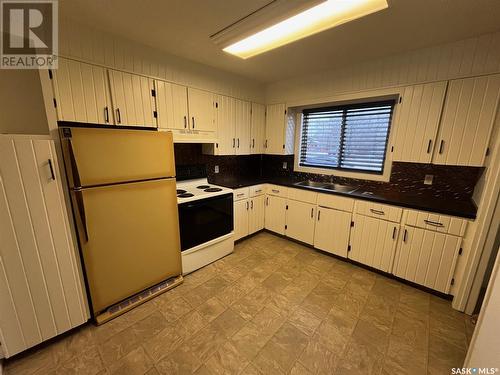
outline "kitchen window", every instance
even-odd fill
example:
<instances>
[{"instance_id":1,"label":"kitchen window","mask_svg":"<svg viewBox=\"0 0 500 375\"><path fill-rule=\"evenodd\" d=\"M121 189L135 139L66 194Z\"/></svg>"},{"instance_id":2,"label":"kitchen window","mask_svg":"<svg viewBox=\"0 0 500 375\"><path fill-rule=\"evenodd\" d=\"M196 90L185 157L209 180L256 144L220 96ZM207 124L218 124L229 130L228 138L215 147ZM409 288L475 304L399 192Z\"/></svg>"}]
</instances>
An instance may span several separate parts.
<instances>
[{"instance_id":1,"label":"kitchen window","mask_svg":"<svg viewBox=\"0 0 500 375\"><path fill-rule=\"evenodd\" d=\"M392 100L308 109L302 111L302 123L299 150L299 167L338 170L383 175L384 167L391 121L395 102Z\"/></svg>"}]
</instances>

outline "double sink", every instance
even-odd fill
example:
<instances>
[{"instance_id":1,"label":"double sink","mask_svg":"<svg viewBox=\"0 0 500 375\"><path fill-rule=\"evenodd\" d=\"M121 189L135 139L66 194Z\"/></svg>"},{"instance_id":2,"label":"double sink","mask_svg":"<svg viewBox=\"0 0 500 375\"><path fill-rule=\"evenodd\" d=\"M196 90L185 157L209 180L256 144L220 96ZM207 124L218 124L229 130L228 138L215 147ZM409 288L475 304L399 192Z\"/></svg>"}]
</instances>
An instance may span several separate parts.
<instances>
[{"instance_id":1,"label":"double sink","mask_svg":"<svg viewBox=\"0 0 500 375\"><path fill-rule=\"evenodd\" d=\"M354 192L360 188L349 185L345 185L333 183L318 182L309 180L299 182L293 184L296 186L307 187L312 189L319 190L330 191L334 191L348 194Z\"/></svg>"}]
</instances>

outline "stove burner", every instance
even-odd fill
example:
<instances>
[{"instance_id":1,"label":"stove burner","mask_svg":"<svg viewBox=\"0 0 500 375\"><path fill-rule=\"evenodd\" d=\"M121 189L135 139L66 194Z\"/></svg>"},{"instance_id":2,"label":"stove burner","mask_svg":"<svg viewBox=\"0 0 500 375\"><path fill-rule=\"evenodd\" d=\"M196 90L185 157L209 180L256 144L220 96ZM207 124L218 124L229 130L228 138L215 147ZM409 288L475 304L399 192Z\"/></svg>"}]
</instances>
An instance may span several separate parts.
<instances>
[{"instance_id":1,"label":"stove burner","mask_svg":"<svg viewBox=\"0 0 500 375\"><path fill-rule=\"evenodd\" d=\"M186 190L181 189L177 189L176 192L177 194L181 194L186 193Z\"/></svg>"},{"instance_id":2,"label":"stove burner","mask_svg":"<svg viewBox=\"0 0 500 375\"><path fill-rule=\"evenodd\" d=\"M182 198L187 198L192 197L195 195L191 193L181 193L176 196Z\"/></svg>"},{"instance_id":3,"label":"stove burner","mask_svg":"<svg viewBox=\"0 0 500 375\"><path fill-rule=\"evenodd\" d=\"M207 188L203 190L206 192L218 192L223 190L220 188L210 187L212 188Z\"/></svg>"},{"instance_id":4,"label":"stove burner","mask_svg":"<svg viewBox=\"0 0 500 375\"><path fill-rule=\"evenodd\" d=\"M206 189L211 187L208 185L201 185L196 187L198 188L196 189Z\"/></svg>"}]
</instances>

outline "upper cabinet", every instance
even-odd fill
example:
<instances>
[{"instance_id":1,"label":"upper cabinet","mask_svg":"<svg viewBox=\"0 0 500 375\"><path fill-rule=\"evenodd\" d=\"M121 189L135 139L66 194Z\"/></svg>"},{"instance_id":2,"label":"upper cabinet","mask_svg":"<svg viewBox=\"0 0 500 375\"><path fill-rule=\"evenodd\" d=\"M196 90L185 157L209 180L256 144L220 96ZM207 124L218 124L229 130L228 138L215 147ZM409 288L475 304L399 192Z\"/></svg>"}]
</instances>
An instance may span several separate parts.
<instances>
[{"instance_id":1,"label":"upper cabinet","mask_svg":"<svg viewBox=\"0 0 500 375\"><path fill-rule=\"evenodd\" d=\"M483 166L493 125L495 120L500 92L500 74L450 81L442 116L438 139L434 152L434 164L473 166Z\"/></svg>"},{"instance_id":2,"label":"upper cabinet","mask_svg":"<svg viewBox=\"0 0 500 375\"><path fill-rule=\"evenodd\" d=\"M115 125L156 127L154 92L153 80L146 77L114 70L109 70L109 75L115 121Z\"/></svg>"},{"instance_id":3,"label":"upper cabinet","mask_svg":"<svg viewBox=\"0 0 500 375\"><path fill-rule=\"evenodd\" d=\"M58 120L88 123L93 124L114 124L109 87L108 83L107 72L104 68L61 58L59 61L59 68L49 73L52 78Z\"/></svg>"},{"instance_id":4,"label":"upper cabinet","mask_svg":"<svg viewBox=\"0 0 500 375\"><path fill-rule=\"evenodd\" d=\"M405 88L401 98L401 102L398 107L395 122L395 133L393 139L393 161L401 161L427 163L431 162L433 151L435 147L441 112L446 92L447 82L443 81L428 84L411 86Z\"/></svg>"},{"instance_id":5,"label":"upper cabinet","mask_svg":"<svg viewBox=\"0 0 500 375\"><path fill-rule=\"evenodd\" d=\"M251 103L251 119L250 154L260 154L264 153L265 138L266 134L265 135L266 110L264 105L256 103Z\"/></svg>"},{"instance_id":6,"label":"upper cabinet","mask_svg":"<svg viewBox=\"0 0 500 375\"><path fill-rule=\"evenodd\" d=\"M236 99L235 102L235 127L236 149L236 154L241 155L250 154L250 150L251 142L250 144L251 126L251 103L249 102Z\"/></svg>"},{"instance_id":7,"label":"upper cabinet","mask_svg":"<svg viewBox=\"0 0 500 375\"><path fill-rule=\"evenodd\" d=\"M285 104L275 104L266 106L266 127L265 150L265 154L285 154L285 140L286 118L286 109Z\"/></svg>"},{"instance_id":8,"label":"upper cabinet","mask_svg":"<svg viewBox=\"0 0 500 375\"><path fill-rule=\"evenodd\" d=\"M192 88L188 88L188 102L189 112L190 128L194 131L200 131L215 132L216 130L215 115L215 105L216 107L215 97L213 93L206 91Z\"/></svg>"},{"instance_id":9,"label":"upper cabinet","mask_svg":"<svg viewBox=\"0 0 500 375\"><path fill-rule=\"evenodd\" d=\"M156 99L158 115L157 121L159 129L183 130L188 129L188 108L187 87L171 83L165 81L155 80Z\"/></svg>"}]
</instances>

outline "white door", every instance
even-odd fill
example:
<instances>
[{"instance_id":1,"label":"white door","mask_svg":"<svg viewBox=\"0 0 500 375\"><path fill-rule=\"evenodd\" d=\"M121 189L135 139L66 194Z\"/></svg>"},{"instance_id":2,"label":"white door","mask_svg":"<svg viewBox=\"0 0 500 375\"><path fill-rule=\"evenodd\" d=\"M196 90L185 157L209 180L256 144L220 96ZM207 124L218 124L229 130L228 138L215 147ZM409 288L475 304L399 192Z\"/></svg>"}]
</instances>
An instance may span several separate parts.
<instances>
[{"instance_id":1,"label":"white door","mask_svg":"<svg viewBox=\"0 0 500 375\"><path fill-rule=\"evenodd\" d=\"M117 125L136 126L156 127L156 120L154 116L155 106L154 98L152 94L154 87L153 80L146 77L114 70L108 70L109 74L115 120Z\"/></svg>"},{"instance_id":2,"label":"white door","mask_svg":"<svg viewBox=\"0 0 500 375\"><path fill-rule=\"evenodd\" d=\"M254 197L250 199L249 230L249 234L252 234L261 230L264 228L265 202L265 195L259 195L261 196Z\"/></svg>"},{"instance_id":3,"label":"white door","mask_svg":"<svg viewBox=\"0 0 500 375\"><path fill-rule=\"evenodd\" d=\"M51 71L53 78L53 87L55 95L58 120L96 124L114 124L113 119L109 87L106 70L104 68L61 58L60 57L58 69Z\"/></svg>"},{"instance_id":4,"label":"white door","mask_svg":"<svg viewBox=\"0 0 500 375\"><path fill-rule=\"evenodd\" d=\"M0 300L0 332L3 353L8 357L84 323L87 319L86 295L83 287L76 250L72 242L59 171L53 141L22 137L0 136Z\"/></svg>"},{"instance_id":5,"label":"white door","mask_svg":"<svg viewBox=\"0 0 500 375\"><path fill-rule=\"evenodd\" d=\"M313 204L290 200L287 202L286 219L286 225L285 236L313 245L315 217L316 206Z\"/></svg>"},{"instance_id":6,"label":"white door","mask_svg":"<svg viewBox=\"0 0 500 375\"><path fill-rule=\"evenodd\" d=\"M234 202L234 239L235 241L239 239L248 235L249 233L249 207L250 205L248 200L242 200Z\"/></svg>"},{"instance_id":7,"label":"white door","mask_svg":"<svg viewBox=\"0 0 500 375\"><path fill-rule=\"evenodd\" d=\"M214 95L210 92L192 88L188 88L188 98L190 122L190 128L195 131L209 131L214 132L216 131L215 116L215 101Z\"/></svg>"},{"instance_id":8,"label":"white door","mask_svg":"<svg viewBox=\"0 0 500 375\"><path fill-rule=\"evenodd\" d=\"M266 106L266 123L265 128L266 132L265 149L266 154L285 154L285 121L286 109L285 104L274 104Z\"/></svg>"},{"instance_id":9,"label":"white door","mask_svg":"<svg viewBox=\"0 0 500 375\"><path fill-rule=\"evenodd\" d=\"M217 99L217 137L218 141L216 150L218 155L234 155L236 151L235 120L235 98L220 95Z\"/></svg>"},{"instance_id":10,"label":"white door","mask_svg":"<svg viewBox=\"0 0 500 375\"><path fill-rule=\"evenodd\" d=\"M405 87L401 104L397 105L396 113L397 117L393 125L395 134L393 138L393 160L411 162L430 163L435 146L437 133L446 91L447 81Z\"/></svg>"},{"instance_id":11,"label":"white door","mask_svg":"<svg viewBox=\"0 0 500 375\"><path fill-rule=\"evenodd\" d=\"M266 195L265 218L265 228L273 232L280 234L285 234L285 228L286 206L286 199L284 198L268 195Z\"/></svg>"},{"instance_id":12,"label":"white door","mask_svg":"<svg viewBox=\"0 0 500 375\"><path fill-rule=\"evenodd\" d=\"M449 291L462 239L458 236L450 235L413 227L405 226L402 233L396 261L394 265L393 272L396 276L436 290L445 293L449 293Z\"/></svg>"},{"instance_id":13,"label":"white door","mask_svg":"<svg viewBox=\"0 0 500 375\"><path fill-rule=\"evenodd\" d=\"M187 129L188 125L188 114L187 91L187 87L159 80L155 80L156 99L158 116L158 128L163 129L173 129L180 130Z\"/></svg>"},{"instance_id":14,"label":"white door","mask_svg":"<svg viewBox=\"0 0 500 375\"><path fill-rule=\"evenodd\" d=\"M236 105L236 110L235 112L236 116L235 126L236 148L236 155L246 155L250 154L250 149L251 143L250 139L251 123L251 103L249 102L236 99L235 101Z\"/></svg>"},{"instance_id":15,"label":"white door","mask_svg":"<svg viewBox=\"0 0 500 375\"><path fill-rule=\"evenodd\" d=\"M450 81L444 107L438 139L434 152L434 164L475 166L483 166L498 106L500 94L500 74Z\"/></svg>"},{"instance_id":16,"label":"white door","mask_svg":"<svg viewBox=\"0 0 500 375\"><path fill-rule=\"evenodd\" d=\"M265 114L265 105L255 103L251 103L251 148L250 150L251 154L264 154L265 135L265 123L266 119Z\"/></svg>"},{"instance_id":17,"label":"white door","mask_svg":"<svg viewBox=\"0 0 500 375\"><path fill-rule=\"evenodd\" d=\"M314 247L327 252L343 257L347 257L351 224L351 213L318 206L317 211L314 235Z\"/></svg>"},{"instance_id":18,"label":"white door","mask_svg":"<svg viewBox=\"0 0 500 375\"><path fill-rule=\"evenodd\" d=\"M381 270L385 272L391 272L400 224L393 223L383 220L355 214L354 213L353 218L354 225L352 233L348 257L353 260Z\"/></svg>"}]
</instances>

